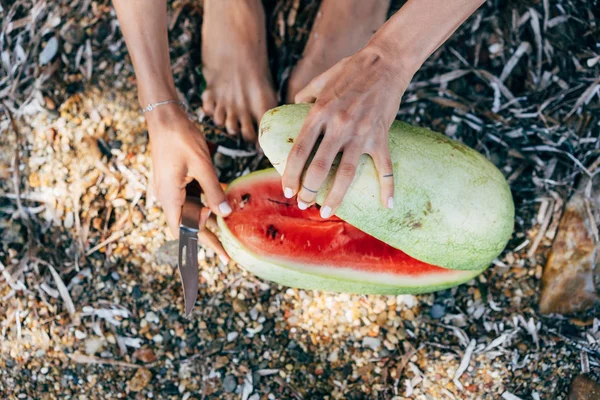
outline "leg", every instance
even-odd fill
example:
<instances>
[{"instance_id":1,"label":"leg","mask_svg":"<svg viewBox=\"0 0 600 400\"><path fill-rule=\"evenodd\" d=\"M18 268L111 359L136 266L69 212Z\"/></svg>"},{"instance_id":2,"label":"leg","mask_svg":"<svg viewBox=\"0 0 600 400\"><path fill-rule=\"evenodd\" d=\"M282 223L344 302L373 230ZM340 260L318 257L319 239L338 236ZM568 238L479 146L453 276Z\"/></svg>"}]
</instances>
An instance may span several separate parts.
<instances>
[{"instance_id":1,"label":"leg","mask_svg":"<svg viewBox=\"0 0 600 400\"><path fill-rule=\"evenodd\" d=\"M264 11L260 0L204 0L204 19L202 29L202 51L203 73L208 85L202 96L203 108L207 115L212 116L217 125L224 125L230 134L242 134L246 141L256 141L256 131L254 125L259 122L264 112L278 104L268 64Z\"/></svg>"},{"instance_id":2,"label":"leg","mask_svg":"<svg viewBox=\"0 0 600 400\"><path fill-rule=\"evenodd\" d=\"M295 94L303 89L313 78L324 72L343 58L353 54L365 46L375 32L385 21L391 0L351 0L347 1L329 0L323 0L313 25L310 36L302 57L292 72L288 85L287 94L287 102L293 103Z\"/></svg>"}]
</instances>

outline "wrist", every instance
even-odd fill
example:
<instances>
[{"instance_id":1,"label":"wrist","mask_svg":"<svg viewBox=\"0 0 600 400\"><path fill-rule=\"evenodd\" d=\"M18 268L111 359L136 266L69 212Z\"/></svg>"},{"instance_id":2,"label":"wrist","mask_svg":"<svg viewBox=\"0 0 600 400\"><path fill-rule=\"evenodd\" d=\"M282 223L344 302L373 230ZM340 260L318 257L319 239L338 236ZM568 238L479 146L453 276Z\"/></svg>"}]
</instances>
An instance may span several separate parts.
<instances>
[{"instance_id":1,"label":"wrist","mask_svg":"<svg viewBox=\"0 0 600 400\"><path fill-rule=\"evenodd\" d=\"M178 125L184 124L186 125L190 123L186 110L176 103L168 103L170 104L165 104L156 108L151 111L144 113L144 116L148 125L150 134L151 136L157 133L166 132L165 128L172 128Z\"/></svg>"},{"instance_id":2,"label":"wrist","mask_svg":"<svg viewBox=\"0 0 600 400\"><path fill-rule=\"evenodd\" d=\"M383 42L372 40L363 48L362 52L366 54L369 59L374 60L371 64L380 70L385 71L387 76L391 79L393 84L399 88L402 92L406 89L412 78L420 66L416 66L414 61L409 60L399 51L392 46L390 46Z\"/></svg>"},{"instance_id":3,"label":"wrist","mask_svg":"<svg viewBox=\"0 0 600 400\"><path fill-rule=\"evenodd\" d=\"M166 87L161 87L145 88L139 87L138 94L138 101L141 109L145 109L148 105L168 100L179 100L179 97L175 87L164 86Z\"/></svg>"}]
</instances>

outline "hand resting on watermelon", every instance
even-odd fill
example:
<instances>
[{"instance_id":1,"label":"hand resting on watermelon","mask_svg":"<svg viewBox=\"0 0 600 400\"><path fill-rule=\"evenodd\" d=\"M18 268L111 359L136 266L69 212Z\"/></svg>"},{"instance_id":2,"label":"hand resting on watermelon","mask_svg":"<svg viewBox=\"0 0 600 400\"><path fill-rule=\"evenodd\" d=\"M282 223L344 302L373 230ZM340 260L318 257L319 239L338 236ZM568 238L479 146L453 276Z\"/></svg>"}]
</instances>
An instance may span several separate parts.
<instances>
[{"instance_id":1,"label":"hand resting on watermelon","mask_svg":"<svg viewBox=\"0 0 600 400\"><path fill-rule=\"evenodd\" d=\"M332 187L321 207L321 218L327 218L334 214L353 180L360 157L364 153L371 156L377 169L381 188L380 199L384 207L394 208L394 179L388 144L388 131L397 114L402 96L413 76L423 63L484 1L480 0L410 0L375 33L367 45L352 56L343 59L313 80L295 96L295 103L314 102L290 153L282 179L284 195L288 198L297 195L298 207L303 210L315 202L316 195L329 173L336 155L341 152L342 156ZM302 173L320 136L322 140L303 178Z\"/></svg>"}]
</instances>

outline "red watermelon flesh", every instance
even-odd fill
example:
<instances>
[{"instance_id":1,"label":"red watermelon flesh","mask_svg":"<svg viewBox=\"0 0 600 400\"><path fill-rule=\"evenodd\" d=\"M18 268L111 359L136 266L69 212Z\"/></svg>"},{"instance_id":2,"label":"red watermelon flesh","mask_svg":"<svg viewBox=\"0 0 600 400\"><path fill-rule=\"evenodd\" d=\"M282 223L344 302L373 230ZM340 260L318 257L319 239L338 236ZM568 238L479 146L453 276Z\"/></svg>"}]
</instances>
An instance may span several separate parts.
<instances>
[{"instance_id":1,"label":"red watermelon flesh","mask_svg":"<svg viewBox=\"0 0 600 400\"><path fill-rule=\"evenodd\" d=\"M344 221L334 216L328 219L320 218L318 206L312 206L303 211L298 208L296 200L284 198L279 175L275 173L266 179L242 184L232 185L227 195L234 212L226 220L227 226L235 237L250 251L256 255L290 261L296 264L318 265L326 261L328 267L351 268L365 272L370 272L397 274L408 274L414 276L446 273L451 275L456 272L422 262L361 231Z\"/></svg>"}]
</instances>

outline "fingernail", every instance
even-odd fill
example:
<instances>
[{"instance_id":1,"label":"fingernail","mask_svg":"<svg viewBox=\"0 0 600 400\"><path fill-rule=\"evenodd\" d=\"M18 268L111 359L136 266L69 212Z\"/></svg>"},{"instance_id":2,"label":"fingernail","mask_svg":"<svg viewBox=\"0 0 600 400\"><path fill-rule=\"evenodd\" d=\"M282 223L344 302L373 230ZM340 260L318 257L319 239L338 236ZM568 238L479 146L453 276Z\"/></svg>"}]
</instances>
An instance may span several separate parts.
<instances>
[{"instance_id":1,"label":"fingernail","mask_svg":"<svg viewBox=\"0 0 600 400\"><path fill-rule=\"evenodd\" d=\"M332 211L331 207L327 206L325 206L321 208L320 213L321 217L325 219L330 217L331 215L331 211Z\"/></svg>"},{"instance_id":2,"label":"fingernail","mask_svg":"<svg viewBox=\"0 0 600 400\"><path fill-rule=\"evenodd\" d=\"M306 210L308 207L308 205L302 201L298 201L298 208L301 210Z\"/></svg>"},{"instance_id":3,"label":"fingernail","mask_svg":"<svg viewBox=\"0 0 600 400\"><path fill-rule=\"evenodd\" d=\"M394 201L393 197L389 197L388 200L387 205L389 209L393 209L394 207Z\"/></svg>"},{"instance_id":4,"label":"fingernail","mask_svg":"<svg viewBox=\"0 0 600 400\"><path fill-rule=\"evenodd\" d=\"M229 204L225 201L220 204L219 205L219 209L220 211L223 215L227 215L231 213L232 211L232 210Z\"/></svg>"},{"instance_id":5,"label":"fingernail","mask_svg":"<svg viewBox=\"0 0 600 400\"><path fill-rule=\"evenodd\" d=\"M293 190L291 188L287 187L285 187L284 192L284 196L289 199L293 197Z\"/></svg>"},{"instance_id":6,"label":"fingernail","mask_svg":"<svg viewBox=\"0 0 600 400\"><path fill-rule=\"evenodd\" d=\"M219 258L223 264L227 265L229 263L229 259L226 257L222 255L219 255Z\"/></svg>"}]
</instances>

